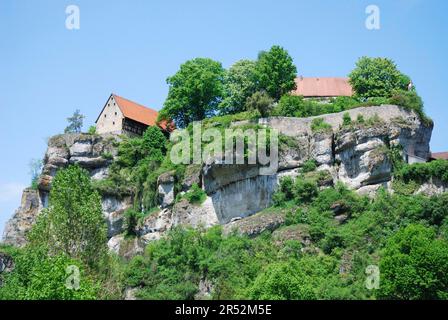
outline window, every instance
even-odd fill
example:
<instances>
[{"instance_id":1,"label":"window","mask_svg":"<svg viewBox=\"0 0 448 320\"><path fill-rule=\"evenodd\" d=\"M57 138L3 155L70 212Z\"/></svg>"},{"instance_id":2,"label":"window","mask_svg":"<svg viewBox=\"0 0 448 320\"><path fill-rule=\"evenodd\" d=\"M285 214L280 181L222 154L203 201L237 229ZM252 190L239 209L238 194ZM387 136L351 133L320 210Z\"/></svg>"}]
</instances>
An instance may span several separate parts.
<instances>
[{"instance_id":1,"label":"window","mask_svg":"<svg viewBox=\"0 0 448 320\"><path fill-rule=\"evenodd\" d=\"M117 116L117 112L115 112L115 116Z\"/></svg>"},{"instance_id":2,"label":"window","mask_svg":"<svg viewBox=\"0 0 448 320\"><path fill-rule=\"evenodd\" d=\"M113 122L113 125L115 125L115 122Z\"/></svg>"},{"instance_id":3,"label":"window","mask_svg":"<svg viewBox=\"0 0 448 320\"><path fill-rule=\"evenodd\" d=\"M104 118L106 118L106 116L108 115L104 114Z\"/></svg>"}]
</instances>

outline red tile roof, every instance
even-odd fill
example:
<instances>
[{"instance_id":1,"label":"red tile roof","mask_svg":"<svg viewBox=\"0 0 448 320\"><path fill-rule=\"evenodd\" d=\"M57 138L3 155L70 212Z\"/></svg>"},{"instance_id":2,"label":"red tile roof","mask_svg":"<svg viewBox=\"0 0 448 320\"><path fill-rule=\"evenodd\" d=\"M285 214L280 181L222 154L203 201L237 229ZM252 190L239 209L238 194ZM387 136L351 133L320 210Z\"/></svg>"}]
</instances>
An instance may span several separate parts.
<instances>
[{"instance_id":1,"label":"red tile roof","mask_svg":"<svg viewBox=\"0 0 448 320\"><path fill-rule=\"evenodd\" d=\"M315 77L299 77L295 79L297 89L291 94L296 95L300 95L306 97L328 97L347 96L351 96L353 93L352 87L349 83L347 78L337 78L325 77L321 78Z\"/></svg>"},{"instance_id":2,"label":"red tile roof","mask_svg":"<svg viewBox=\"0 0 448 320\"><path fill-rule=\"evenodd\" d=\"M436 153L431 153L431 158L434 159L439 159L448 160L448 152L438 152Z\"/></svg>"},{"instance_id":3,"label":"red tile roof","mask_svg":"<svg viewBox=\"0 0 448 320\"><path fill-rule=\"evenodd\" d=\"M151 126L155 125L157 120L158 112L154 110L134 102L130 100L126 99L114 94L112 94L124 117L128 118L135 121L142 123L146 125Z\"/></svg>"}]
</instances>

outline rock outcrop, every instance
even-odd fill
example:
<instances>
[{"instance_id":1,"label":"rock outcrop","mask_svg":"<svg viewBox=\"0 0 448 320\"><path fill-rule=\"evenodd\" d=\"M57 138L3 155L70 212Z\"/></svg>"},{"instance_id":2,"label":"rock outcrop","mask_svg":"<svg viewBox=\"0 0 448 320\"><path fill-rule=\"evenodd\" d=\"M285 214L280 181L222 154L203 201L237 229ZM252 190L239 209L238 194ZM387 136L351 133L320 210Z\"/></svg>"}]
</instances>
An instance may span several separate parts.
<instances>
[{"instance_id":1,"label":"rock outcrop","mask_svg":"<svg viewBox=\"0 0 448 320\"><path fill-rule=\"evenodd\" d=\"M6 224L3 235L3 242L6 244L22 246L26 243L26 235L27 233L35 222L39 212L43 207L41 192L39 190L35 190L28 188L23 191L22 198L20 206L10 220Z\"/></svg>"},{"instance_id":2,"label":"rock outcrop","mask_svg":"<svg viewBox=\"0 0 448 320\"><path fill-rule=\"evenodd\" d=\"M404 154L417 159L427 159L429 155L429 143L432 131L432 124L423 123L415 113L396 106L379 106L358 108L347 111L354 121L361 115L367 122L343 127L343 112L319 116L333 129L322 132L313 132L310 125L315 117L305 118L276 117L259 119L258 124L276 129L287 138L287 143L280 145L278 171L266 176L260 166L243 164L229 165L210 159L202 165L187 165L183 180L178 182L175 172L167 172L159 177L157 187L160 210L152 213L140 221L136 229L137 240L129 241L123 237L123 212L132 205L132 198L111 194L103 195L103 211L109 227L109 249L128 257L141 251L144 245L150 241L160 239L168 230L177 225L201 226L208 227L218 224L226 225L225 232L235 231L252 236L266 230L274 230L284 222L284 216L276 214L255 214L270 206L280 179L285 176L298 177L306 160L314 159L319 173L319 186L323 188L341 181L361 194L373 195L379 187L390 187L392 165L387 152L392 146L401 145ZM88 170L93 179L104 179L108 174L108 167L116 153L117 136L107 135L67 134L51 138L45 155L43 172L39 180L39 190L25 190L21 206L7 226L4 235L4 241L11 244L22 245L26 242L24 236L34 222L39 211L48 205L48 195L53 177L60 168L75 163ZM183 200L176 202L176 191L188 191L195 183L207 193L206 201L199 205ZM445 186L433 182L421 187L418 192L432 194L447 190ZM335 213L335 219L341 224L346 220L344 213ZM279 232L279 241L290 238L289 231Z\"/></svg>"},{"instance_id":3,"label":"rock outcrop","mask_svg":"<svg viewBox=\"0 0 448 320\"><path fill-rule=\"evenodd\" d=\"M26 234L34 223L38 215L42 209L48 206L48 196L51 189L51 183L58 170L72 164L77 164L86 169L94 180L104 179L108 173L108 168L117 152L117 143L120 137L108 134L101 135L82 134L66 134L54 136L48 140L48 147L44 157L42 173L39 178L37 190L29 189L24 190L22 197L21 205L12 218L7 223L3 235L3 243L22 246L26 243ZM122 232L123 216L123 212L132 205L130 197L124 197L111 194L104 194L102 201L103 210L109 229L109 238Z\"/></svg>"}]
</instances>

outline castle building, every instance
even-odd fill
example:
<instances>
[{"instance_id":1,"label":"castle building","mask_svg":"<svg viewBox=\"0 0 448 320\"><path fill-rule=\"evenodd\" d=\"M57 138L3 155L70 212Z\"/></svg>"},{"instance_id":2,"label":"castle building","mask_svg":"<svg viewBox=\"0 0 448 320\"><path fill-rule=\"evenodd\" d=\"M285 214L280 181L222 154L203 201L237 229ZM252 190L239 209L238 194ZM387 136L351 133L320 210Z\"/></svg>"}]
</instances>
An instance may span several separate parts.
<instances>
[{"instance_id":1,"label":"castle building","mask_svg":"<svg viewBox=\"0 0 448 320\"><path fill-rule=\"evenodd\" d=\"M110 133L117 134L138 135L142 135L148 127L157 125L156 121L157 121L158 112L137 103L114 94L111 94L104 106L96 121L96 132L99 134ZM166 125L162 124L158 126L163 130L167 130Z\"/></svg>"}]
</instances>

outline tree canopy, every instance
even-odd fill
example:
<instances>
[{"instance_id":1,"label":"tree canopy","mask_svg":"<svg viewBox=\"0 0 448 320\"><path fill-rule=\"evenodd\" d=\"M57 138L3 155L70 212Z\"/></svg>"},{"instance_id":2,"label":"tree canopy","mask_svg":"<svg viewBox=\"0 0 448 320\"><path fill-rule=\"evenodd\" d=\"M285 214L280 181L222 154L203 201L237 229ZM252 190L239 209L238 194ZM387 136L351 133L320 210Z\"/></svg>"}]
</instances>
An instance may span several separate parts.
<instances>
[{"instance_id":1,"label":"tree canopy","mask_svg":"<svg viewBox=\"0 0 448 320\"><path fill-rule=\"evenodd\" d=\"M288 93L296 88L295 80L297 73L297 69L293 62L293 60L286 50L279 46L272 46L270 50L260 52L256 66L256 74L259 84L259 89L264 90L276 101L280 99L282 95Z\"/></svg>"},{"instance_id":2,"label":"tree canopy","mask_svg":"<svg viewBox=\"0 0 448 320\"><path fill-rule=\"evenodd\" d=\"M410 82L410 78L399 71L395 63L391 59L376 57L378 58L361 57L358 61L354 70L349 75L349 80L354 90L356 95L362 98L377 97L391 97L394 91L399 90L407 90Z\"/></svg>"},{"instance_id":3,"label":"tree canopy","mask_svg":"<svg viewBox=\"0 0 448 320\"><path fill-rule=\"evenodd\" d=\"M101 199L98 193L93 190L88 173L83 169L75 165L58 172L53 180L48 209L43 209L29 235L31 245L47 247L50 253L63 253L68 257L81 260L89 266L93 268L97 267L107 252L107 229L101 206Z\"/></svg>"},{"instance_id":4,"label":"tree canopy","mask_svg":"<svg viewBox=\"0 0 448 320\"><path fill-rule=\"evenodd\" d=\"M186 62L180 66L180 70L174 75L166 79L169 86L168 96L164 104L164 107L159 114L159 121L170 119L174 121L178 127L183 128L187 126L190 122L198 121L215 114L218 105L221 101L223 96L223 86L224 70L221 63L208 58L196 58Z\"/></svg>"},{"instance_id":5,"label":"tree canopy","mask_svg":"<svg viewBox=\"0 0 448 320\"><path fill-rule=\"evenodd\" d=\"M239 60L226 71L224 79L224 91L225 97L219 106L221 113L227 114L245 111L246 100L257 90L257 83L255 70L256 68L256 62L249 60Z\"/></svg>"},{"instance_id":6,"label":"tree canopy","mask_svg":"<svg viewBox=\"0 0 448 320\"><path fill-rule=\"evenodd\" d=\"M448 299L448 244L446 240L436 239L434 230L418 224L412 224L398 232L388 241L384 251L384 255L380 262L381 278L379 297L390 299Z\"/></svg>"}]
</instances>

